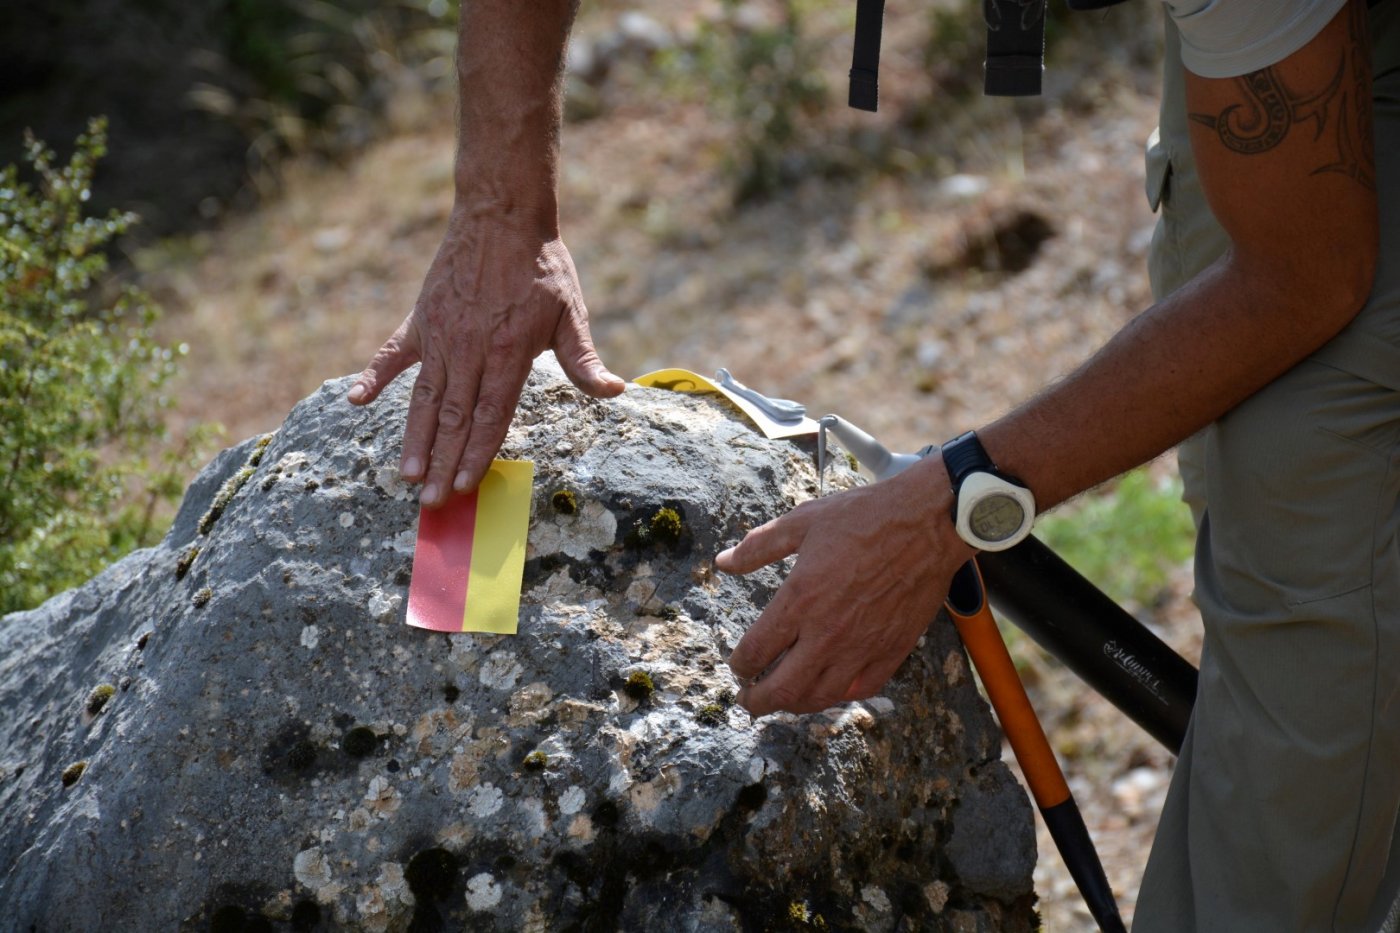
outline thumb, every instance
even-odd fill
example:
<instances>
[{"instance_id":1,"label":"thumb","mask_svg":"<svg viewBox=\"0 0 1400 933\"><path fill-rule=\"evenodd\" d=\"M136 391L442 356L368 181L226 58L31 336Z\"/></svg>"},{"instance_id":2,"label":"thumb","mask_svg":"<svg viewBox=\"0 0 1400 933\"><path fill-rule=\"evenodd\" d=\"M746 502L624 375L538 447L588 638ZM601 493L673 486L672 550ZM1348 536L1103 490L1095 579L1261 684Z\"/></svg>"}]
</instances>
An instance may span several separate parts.
<instances>
[{"instance_id":1,"label":"thumb","mask_svg":"<svg viewBox=\"0 0 1400 933\"><path fill-rule=\"evenodd\" d=\"M608 370L599 357L592 341L587 322L587 313L580 302L564 311L554 334L553 347L562 369L572 382L582 391L595 398L614 397L625 389L625 381Z\"/></svg>"},{"instance_id":2,"label":"thumb","mask_svg":"<svg viewBox=\"0 0 1400 933\"><path fill-rule=\"evenodd\" d=\"M350 389L347 397L352 404L366 404L374 400L401 372L421 359L417 349L408 345L405 328L401 328L384 343Z\"/></svg>"}]
</instances>

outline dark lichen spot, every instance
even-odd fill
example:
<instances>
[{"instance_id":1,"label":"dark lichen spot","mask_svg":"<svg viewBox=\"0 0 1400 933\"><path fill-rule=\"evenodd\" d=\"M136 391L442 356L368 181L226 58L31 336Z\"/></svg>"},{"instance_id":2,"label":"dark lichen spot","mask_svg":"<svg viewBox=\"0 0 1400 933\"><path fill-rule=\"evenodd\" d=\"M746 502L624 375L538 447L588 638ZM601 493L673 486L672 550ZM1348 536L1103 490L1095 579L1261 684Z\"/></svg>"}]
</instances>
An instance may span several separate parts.
<instances>
[{"instance_id":1,"label":"dark lichen spot","mask_svg":"<svg viewBox=\"0 0 1400 933\"><path fill-rule=\"evenodd\" d=\"M663 507L653 514L648 524L652 541L658 544L671 546L678 542L683 530L683 524L679 513L671 507Z\"/></svg>"},{"instance_id":2,"label":"dark lichen spot","mask_svg":"<svg viewBox=\"0 0 1400 933\"><path fill-rule=\"evenodd\" d=\"M288 767L294 771L302 772L310 769L315 765L318 755L318 745L309 739L304 739L295 743L290 749L287 754L286 760Z\"/></svg>"},{"instance_id":3,"label":"dark lichen spot","mask_svg":"<svg viewBox=\"0 0 1400 933\"><path fill-rule=\"evenodd\" d=\"M321 922L321 907L313 900L301 900L294 905L291 912L290 922L292 929L298 933L309 933Z\"/></svg>"},{"instance_id":4,"label":"dark lichen spot","mask_svg":"<svg viewBox=\"0 0 1400 933\"><path fill-rule=\"evenodd\" d=\"M525 756L522 761L522 765L525 769L533 771L542 771L548 766L548 755L544 752L540 750L534 750Z\"/></svg>"},{"instance_id":5,"label":"dark lichen spot","mask_svg":"<svg viewBox=\"0 0 1400 933\"><path fill-rule=\"evenodd\" d=\"M592 813L592 820L599 828L610 829L616 827L620 818L620 811L618 806L614 801L604 800L595 807Z\"/></svg>"},{"instance_id":6,"label":"dark lichen spot","mask_svg":"<svg viewBox=\"0 0 1400 933\"><path fill-rule=\"evenodd\" d=\"M225 905L214 912L211 918L209 930L213 933L243 933L248 918L246 912L242 907L235 905Z\"/></svg>"},{"instance_id":7,"label":"dark lichen spot","mask_svg":"<svg viewBox=\"0 0 1400 933\"><path fill-rule=\"evenodd\" d=\"M736 798L736 804L740 809L752 811L760 808L767 799L767 791L765 786L760 782L743 787Z\"/></svg>"},{"instance_id":8,"label":"dark lichen spot","mask_svg":"<svg viewBox=\"0 0 1400 933\"><path fill-rule=\"evenodd\" d=\"M386 764L386 770L391 773L398 773L401 769L401 763L396 759L390 759Z\"/></svg>"},{"instance_id":9,"label":"dark lichen spot","mask_svg":"<svg viewBox=\"0 0 1400 933\"><path fill-rule=\"evenodd\" d=\"M200 546L194 545L189 548L177 561L175 574L177 580L183 579L187 574L193 562L197 557L201 550Z\"/></svg>"},{"instance_id":10,"label":"dark lichen spot","mask_svg":"<svg viewBox=\"0 0 1400 933\"><path fill-rule=\"evenodd\" d=\"M638 701L644 701L650 698L654 692L655 686L653 679L647 672L639 670L629 674L623 689L628 696Z\"/></svg>"},{"instance_id":11,"label":"dark lichen spot","mask_svg":"<svg viewBox=\"0 0 1400 933\"><path fill-rule=\"evenodd\" d=\"M83 775L87 767L88 762L85 760L74 763L65 768L61 776L61 782L63 787L70 787L77 783Z\"/></svg>"},{"instance_id":12,"label":"dark lichen spot","mask_svg":"<svg viewBox=\"0 0 1400 933\"><path fill-rule=\"evenodd\" d=\"M91 716L97 716L116 692L116 687L108 683L103 683L96 686L89 694L85 702L85 709Z\"/></svg>"},{"instance_id":13,"label":"dark lichen spot","mask_svg":"<svg viewBox=\"0 0 1400 933\"><path fill-rule=\"evenodd\" d=\"M207 604L212 598L212 589L206 586L195 593L192 598L192 602L195 607L201 608Z\"/></svg>"},{"instance_id":14,"label":"dark lichen spot","mask_svg":"<svg viewBox=\"0 0 1400 933\"><path fill-rule=\"evenodd\" d=\"M136 643L137 650L144 650L152 633L148 631L140 635Z\"/></svg>"},{"instance_id":15,"label":"dark lichen spot","mask_svg":"<svg viewBox=\"0 0 1400 933\"><path fill-rule=\"evenodd\" d=\"M449 704L453 704L459 699L461 692L459 688L454 684L447 684L443 690L444 699Z\"/></svg>"},{"instance_id":16,"label":"dark lichen spot","mask_svg":"<svg viewBox=\"0 0 1400 933\"><path fill-rule=\"evenodd\" d=\"M366 757L374 751L378 744L379 738L371 728L364 726L358 726L349 730L342 739L342 748L350 757L361 758Z\"/></svg>"},{"instance_id":17,"label":"dark lichen spot","mask_svg":"<svg viewBox=\"0 0 1400 933\"><path fill-rule=\"evenodd\" d=\"M408 586L411 581L411 572L406 568L398 570L394 577L394 584L400 586Z\"/></svg>"},{"instance_id":18,"label":"dark lichen spot","mask_svg":"<svg viewBox=\"0 0 1400 933\"><path fill-rule=\"evenodd\" d=\"M719 726L727 722L726 707L719 703L711 703L703 705L695 714L696 721L708 726Z\"/></svg>"},{"instance_id":19,"label":"dark lichen spot","mask_svg":"<svg viewBox=\"0 0 1400 933\"><path fill-rule=\"evenodd\" d=\"M225 482L216 494L207 512L199 519L198 530L200 534L207 534L223 513L233 498L254 473L254 467L245 465Z\"/></svg>"},{"instance_id":20,"label":"dark lichen spot","mask_svg":"<svg viewBox=\"0 0 1400 933\"><path fill-rule=\"evenodd\" d=\"M320 484L313 477L306 480L303 489L307 492L314 492L319 488Z\"/></svg>"},{"instance_id":21,"label":"dark lichen spot","mask_svg":"<svg viewBox=\"0 0 1400 933\"><path fill-rule=\"evenodd\" d=\"M560 489L551 496L551 504L555 511L561 514L571 516L577 514L579 506L576 494L569 489Z\"/></svg>"},{"instance_id":22,"label":"dark lichen spot","mask_svg":"<svg viewBox=\"0 0 1400 933\"><path fill-rule=\"evenodd\" d=\"M403 873L412 893L421 901L430 902L444 900L450 895L459 875L460 867L457 857L447 850L440 847L435 847L418 852L411 858Z\"/></svg>"}]
</instances>

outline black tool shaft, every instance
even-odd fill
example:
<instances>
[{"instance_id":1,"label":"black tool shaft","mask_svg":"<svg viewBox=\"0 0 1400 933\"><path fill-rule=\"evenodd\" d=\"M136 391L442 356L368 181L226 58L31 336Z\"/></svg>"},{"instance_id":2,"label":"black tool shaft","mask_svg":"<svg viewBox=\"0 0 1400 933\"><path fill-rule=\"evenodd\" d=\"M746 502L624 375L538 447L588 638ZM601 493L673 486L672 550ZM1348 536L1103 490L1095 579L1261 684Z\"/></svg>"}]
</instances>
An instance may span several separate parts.
<instances>
[{"instance_id":1,"label":"black tool shaft","mask_svg":"<svg viewBox=\"0 0 1400 933\"><path fill-rule=\"evenodd\" d=\"M1126 933L1126 929L1119 913L1114 896L1077 805L1072 797L1057 805L1040 809L1042 816L1093 918L1103 933Z\"/></svg>"},{"instance_id":2,"label":"black tool shaft","mask_svg":"<svg viewBox=\"0 0 1400 933\"><path fill-rule=\"evenodd\" d=\"M1175 754L1179 752L1194 705L1198 673L1192 665L1033 536L1005 552L983 552L978 558L992 606Z\"/></svg>"}]
</instances>

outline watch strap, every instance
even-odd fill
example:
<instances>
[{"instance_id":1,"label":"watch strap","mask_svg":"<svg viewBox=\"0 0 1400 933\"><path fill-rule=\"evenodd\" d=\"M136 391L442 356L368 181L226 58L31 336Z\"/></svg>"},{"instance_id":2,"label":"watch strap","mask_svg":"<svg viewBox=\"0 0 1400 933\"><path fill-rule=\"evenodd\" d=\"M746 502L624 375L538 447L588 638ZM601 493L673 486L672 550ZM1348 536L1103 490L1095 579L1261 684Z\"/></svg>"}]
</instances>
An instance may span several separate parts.
<instances>
[{"instance_id":1,"label":"watch strap","mask_svg":"<svg viewBox=\"0 0 1400 933\"><path fill-rule=\"evenodd\" d=\"M999 475L994 465L974 431L968 431L943 445L941 449L942 459L951 481L954 492L958 492L967 476L975 472L987 472Z\"/></svg>"}]
</instances>

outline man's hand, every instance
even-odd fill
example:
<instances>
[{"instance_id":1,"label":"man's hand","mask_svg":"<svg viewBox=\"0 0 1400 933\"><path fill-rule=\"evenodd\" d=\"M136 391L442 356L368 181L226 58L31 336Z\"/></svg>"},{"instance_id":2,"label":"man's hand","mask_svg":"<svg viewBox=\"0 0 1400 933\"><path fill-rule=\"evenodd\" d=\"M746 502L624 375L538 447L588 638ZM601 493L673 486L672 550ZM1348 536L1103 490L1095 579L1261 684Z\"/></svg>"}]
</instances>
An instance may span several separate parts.
<instances>
[{"instance_id":1,"label":"man's hand","mask_svg":"<svg viewBox=\"0 0 1400 933\"><path fill-rule=\"evenodd\" d=\"M404 437L401 471L406 481L425 481L422 503L433 508L445 502L452 490L467 491L479 484L504 438L533 358L546 349L554 348L562 368L578 388L594 397L612 397L623 391L624 381L607 370L592 345L581 290L570 255L559 238L544 241L501 229L486 213L476 216L456 211L413 310L373 358L350 391L348 400L359 405L372 401L400 373L417 361L422 363L412 395Z\"/></svg>"},{"instance_id":2,"label":"man's hand","mask_svg":"<svg viewBox=\"0 0 1400 933\"><path fill-rule=\"evenodd\" d=\"M716 567L728 573L747 573L796 553L799 558L777 594L731 655L730 667L743 686L737 701L756 717L775 711L812 712L876 694L915 647L942 604L954 571L971 557L974 551L957 537L951 522L952 493L941 459L934 456L881 483L803 504L788 514L749 532L739 544L716 557Z\"/></svg>"},{"instance_id":3,"label":"man's hand","mask_svg":"<svg viewBox=\"0 0 1400 933\"><path fill-rule=\"evenodd\" d=\"M534 356L552 346L564 370L581 390L598 398L622 393L624 381L606 370L592 346L584 303L572 259L559 237L557 197L564 52L578 0L463 0L458 21L459 135L455 171L456 200L446 233L413 310L366 367L347 397L356 405L371 402L398 374L417 361L423 363L411 398L400 470L407 481L426 480L421 502L430 507L443 504L452 490L467 491L478 485L503 440Z\"/></svg>"}]
</instances>

